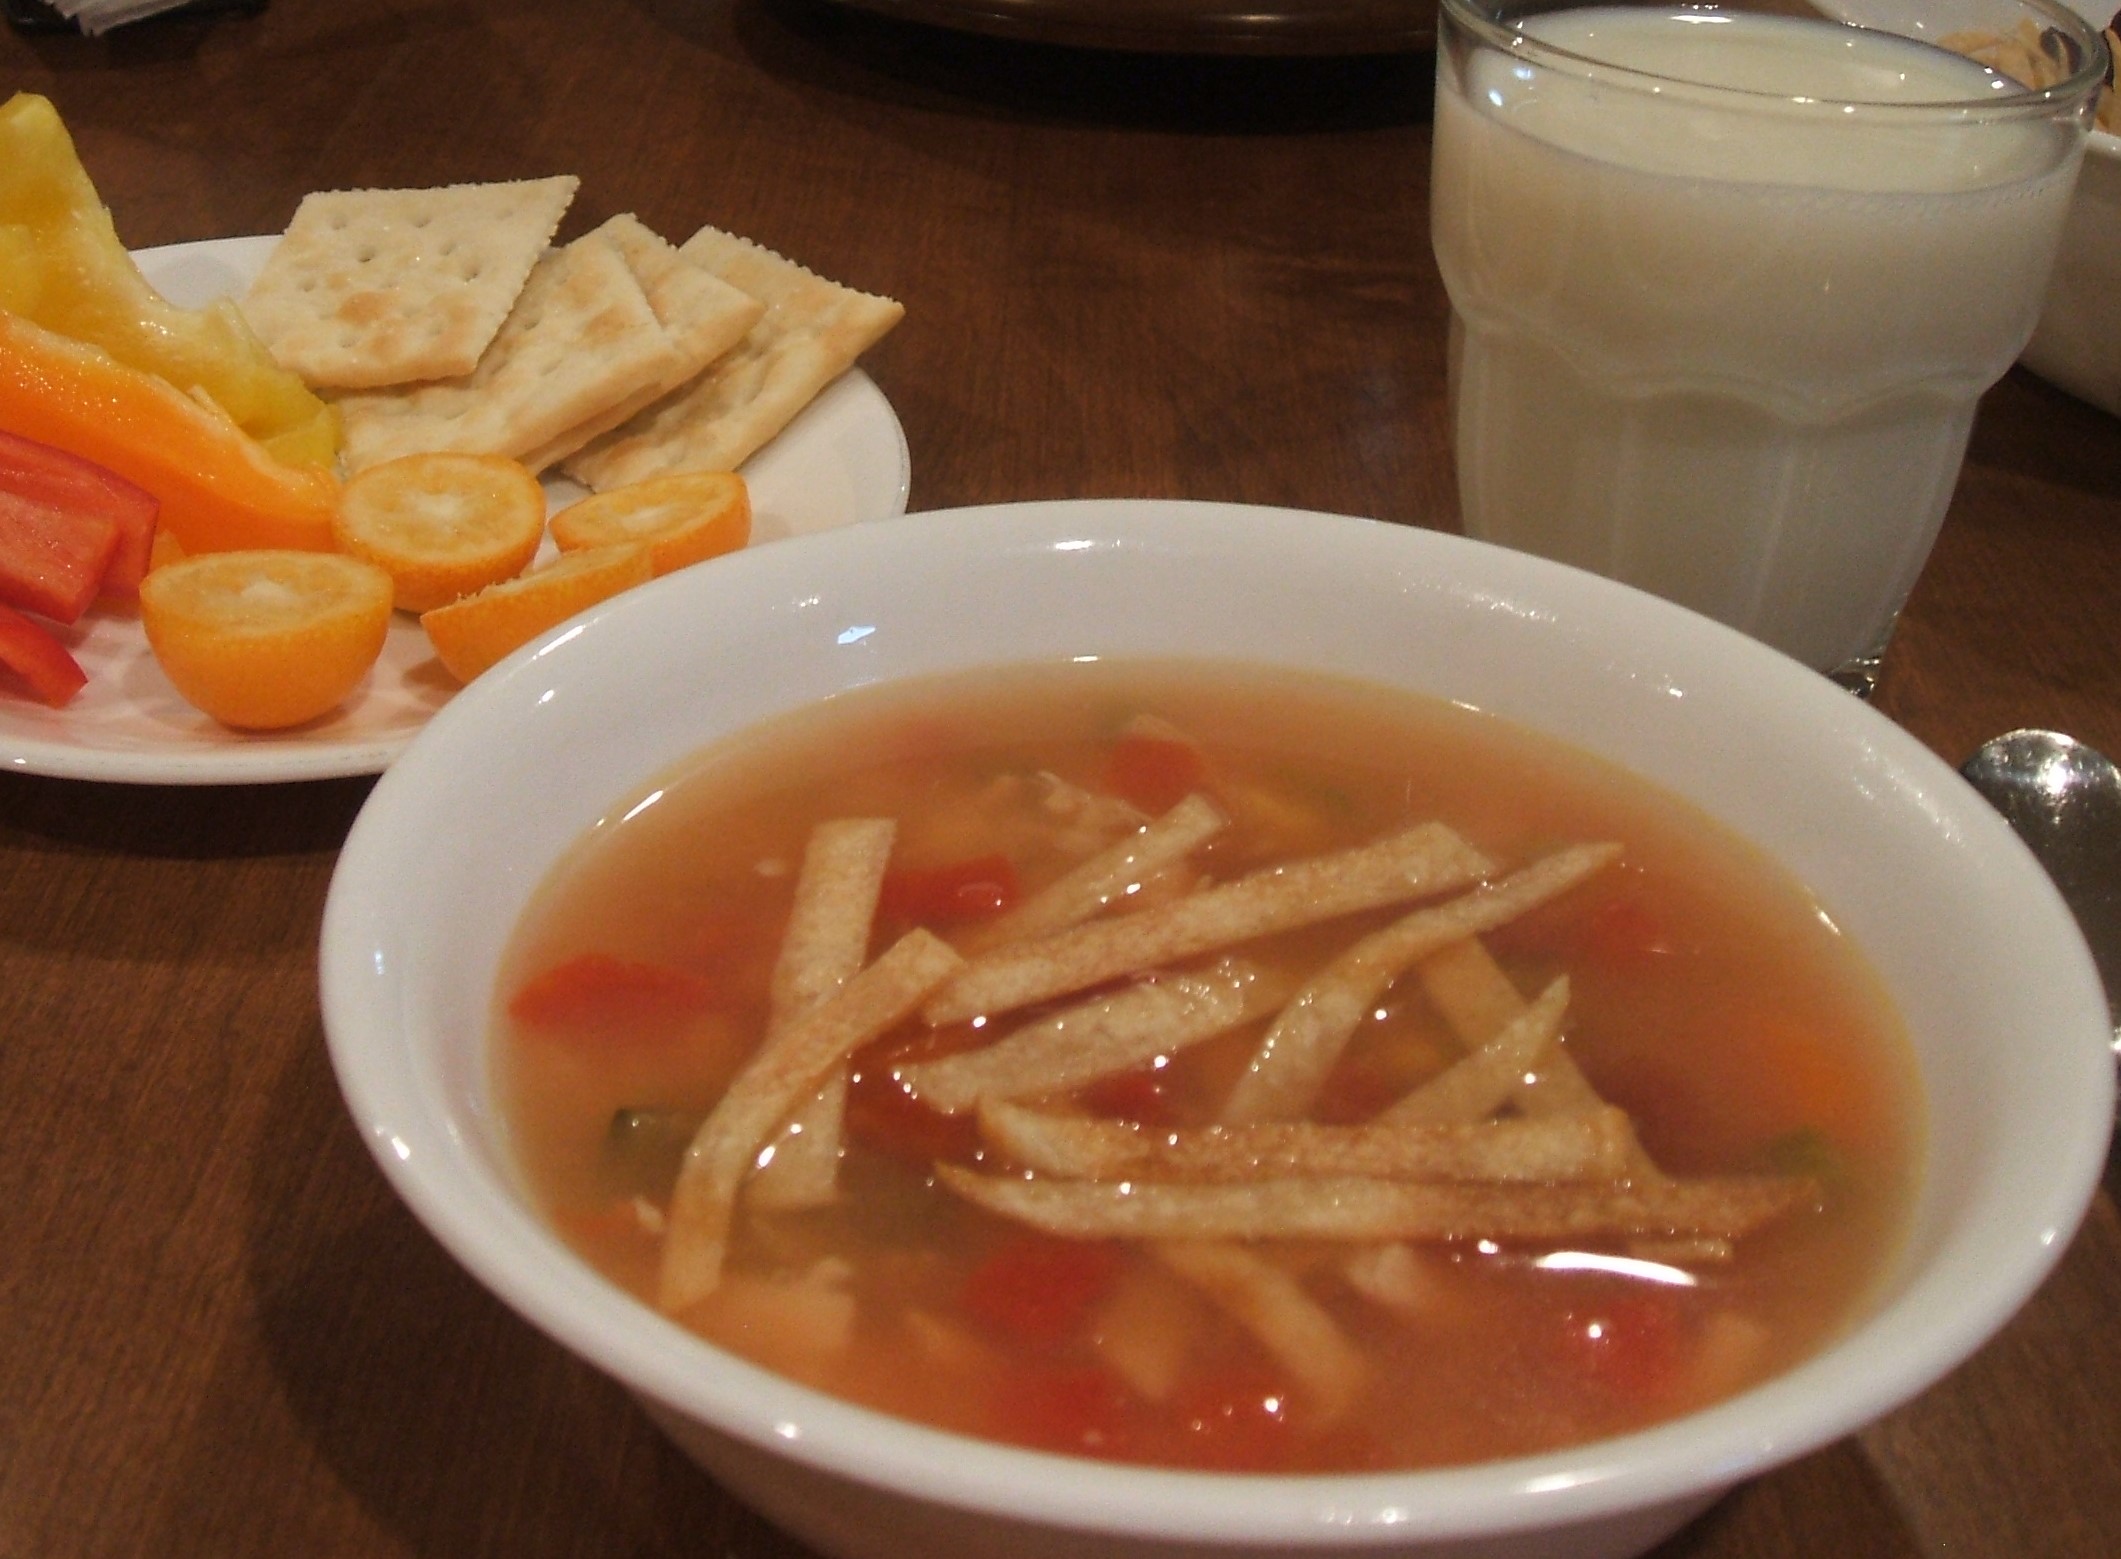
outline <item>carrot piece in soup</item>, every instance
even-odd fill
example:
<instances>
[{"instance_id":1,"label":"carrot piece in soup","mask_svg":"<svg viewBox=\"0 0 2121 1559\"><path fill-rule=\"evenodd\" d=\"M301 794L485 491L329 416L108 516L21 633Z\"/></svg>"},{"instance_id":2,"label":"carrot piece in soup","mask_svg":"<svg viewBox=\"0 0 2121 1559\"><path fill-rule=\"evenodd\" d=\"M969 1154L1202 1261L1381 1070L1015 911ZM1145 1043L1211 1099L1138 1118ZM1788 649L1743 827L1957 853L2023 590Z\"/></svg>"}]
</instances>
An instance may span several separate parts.
<instances>
[{"instance_id":1,"label":"carrot piece in soup","mask_svg":"<svg viewBox=\"0 0 2121 1559\"><path fill-rule=\"evenodd\" d=\"M996 916L1013 906L1022 896L1014 864L1004 854L995 853L930 868L910 867L893 869L884 879L878 907L886 917L902 923L932 925L958 923Z\"/></svg>"},{"instance_id":2,"label":"carrot piece in soup","mask_svg":"<svg viewBox=\"0 0 2121 1559\"><path fill-rule=\"evenodd\" d=\"M12 673L41 701L55 708L65 706L86 682L86 674L65 646L48 630L4 605L0 605L0 667Z\"/></svg>"},{"instance_id":3,"label":"carrot piece in soup","mask_svg":"<svg viewBox=\"0 0 2121 1559\"><path fill-rule=\"evenodd\" d=\"M1197 748L1184 740L1134 732L1120 736L1108 756L1104 778L1105 787L1148 813L1160 815L1206 785L1207 765Z\"/></svg>"},{"instance_id":4,"label":"carrot piece in soup","mask_svg":"<svg viewBox=\"0 0 2121 1559\"><path fill-rule=\"evenodd\" d=\"M704 1006L710 988L703 978L682 969L588 952L561 963L532 978L510 999L508 1012L517 1021L533 1028L608 1028L680 1014Z\"/></svg>"},{"instance_id":5,"label":"carrot piece in soup","mask_svg":"<svg viewBox=\"0 0 2121 1559\"><path fill-rule=\"evenodd\" d=\"M1065 1240L1033 1234L1012 1237L972 1269L959 1292L964 1309L989 1328L1028 1343L1049 1347L1080 1330L1093 1306L1107 1293L1123 1264L1120 1250L1110 1242Z\"/></svg>"},{"instance_id":6,"label":"carrot piece in soup","mask_svg":"<svg viewBox=\"0 0 2121 1559\"><path fill-rule=\"evenodd\" d=\"M1851 1037L1793 1016L1761 1012L1747 1017L1734 1015L1723 1041L1752 1065L1757 1081L1742 1099L1730 1103L1754 1133L1766 1138L1808 1130L1815 1132L1826 1142L1857 1143L1873 1140L1885 1126L1877 1105L1877 1089L1860 1085L1858 1048Z\"/></svg>"}]
</instances>

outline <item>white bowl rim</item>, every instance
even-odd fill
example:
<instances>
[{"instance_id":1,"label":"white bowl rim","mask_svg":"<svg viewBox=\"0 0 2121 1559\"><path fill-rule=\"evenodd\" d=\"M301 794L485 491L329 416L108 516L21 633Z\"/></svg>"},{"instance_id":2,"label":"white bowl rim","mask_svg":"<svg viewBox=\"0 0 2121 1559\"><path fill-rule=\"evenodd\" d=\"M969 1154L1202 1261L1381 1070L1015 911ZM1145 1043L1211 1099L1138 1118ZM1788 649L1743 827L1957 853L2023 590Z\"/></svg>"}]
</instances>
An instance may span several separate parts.
<instances>
[{"instance_id":1,"label":"white bowl rim","mask_svg":"<svg viewBox=\"0 0 2121 1559\"><path fill-rule=\"evenodd\" d=\"M934 512L775 545L720 561L714 582L675 576L583 616L512 658L446 707L377 785L345 844L328 901L319 963L323 1012L333 1064L356 1124L394 1188L457 1260L532 1323L633 1390L738 1440L846 1478L951 1507L1078 1530L1214 1541L1355 1547L1560 1526L1718 1490L1831 1442L1913 1397L1962 1362L2014 1313L2058 1261L2096 1189L2112 1118L2114 1084L2098 977L2058 895L2006 826L1916 738L1799 665L1693 614L1599 578L1453 535L1301 510L1183 500L1042 500ZM415 1096L366 1041L404 1018L375 989L388 881L378 880L390 830L515 685L599 622L764 576L795 578L812 556L843 548L859 556L929 542L939 553L1005 538L1031 547L1205 526L1270 529L1297 525L1311 545L1413 547L1491 589L1522 592L1543 610L1555 599L1619 600L1642 621L1714 648L1783 696L1816 702L1823 729L1921 781L1923 797L2000 870L2056 953L2057 1004L2087 1036L2048 1143L2053 1173L2010 1267L1950 1311L1914 1320L1868 1350L1859 1392L1849 1388L1847 1342L1732 1401L1641 1432L1545 1455L1426 1472L1242 1477L1124 1466L979 1442L847 1404L729 1356L627 1298L575 1261L525 1208L464 1195L449 1171L455 1123L421 1118ZM1873 1334L1876 1316L1851 1335Z\"/></svg>"}]
</instances>

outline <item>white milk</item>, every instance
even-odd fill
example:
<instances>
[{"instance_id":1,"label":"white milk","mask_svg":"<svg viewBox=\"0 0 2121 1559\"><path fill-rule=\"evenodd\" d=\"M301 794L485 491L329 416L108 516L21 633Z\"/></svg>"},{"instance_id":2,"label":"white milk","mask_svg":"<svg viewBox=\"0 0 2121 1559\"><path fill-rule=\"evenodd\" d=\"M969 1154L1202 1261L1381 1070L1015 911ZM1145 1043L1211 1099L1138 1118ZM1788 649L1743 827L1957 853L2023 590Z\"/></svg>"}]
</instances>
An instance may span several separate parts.
<instances>
[{"instance_id":1,"label":"white milk","mask_svg":"<svg viewBox=\"0 0 2121 1559\"><path fill-rule=\"evenodd\" d=\"M1930 548L1954 487L1979 395L2005 372L2033 329L2083 144L2070 123L2032 119L1952 126L1927 113L1793 113L1782 93L1849 101L1933 102L1995 95L1990 73L1935 48L1831 24L1768 16L1592 9L1537 17L1524 31L1566 49L1762 95L1660 91L1546 71L1485 48L1443 62L1436 108L1433 194L1435 251L1454 307L1453 370L1459 479L1469 533L1624 579L1741 628L1824 670L1881 646Z\"/></svg>"}]
</instances>

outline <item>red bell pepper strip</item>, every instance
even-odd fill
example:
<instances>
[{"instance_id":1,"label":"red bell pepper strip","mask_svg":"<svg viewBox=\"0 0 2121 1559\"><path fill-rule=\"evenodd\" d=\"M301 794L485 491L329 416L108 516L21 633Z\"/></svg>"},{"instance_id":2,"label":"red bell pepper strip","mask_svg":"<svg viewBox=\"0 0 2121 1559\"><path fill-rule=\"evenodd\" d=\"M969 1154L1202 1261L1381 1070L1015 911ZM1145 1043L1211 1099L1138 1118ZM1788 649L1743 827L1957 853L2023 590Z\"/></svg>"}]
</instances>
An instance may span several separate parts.
<instances>
[{"instance_id":1,"label":"red bell pepper strip","mask_svg":"<svg viewBox=\"0 0 2121 1559\"><path fill-rule=\"evenodd\" d=\"M1020 1362L989 1383L985 1428L991 1438L1048 1451L1120 1461L1134 1459L1138 1411L1124 1386L1112 1373L1097 1365L1045 1359Z\"/></svg>"},{"instance_id":2,"label":"red bell pepper strip","mask_svg":"<svg viewBox=\"0 0 2121 1559\"><path fill-rule=\"evenodd\" d=\"M1671 1394L1681 1381L1686 1363L1687 1339L1680 1303L1668 1290L1645 1287L1641 1291L1619 1294L1567 1316L1563 1336L1564 1353L1577 1372L1620 1400L1638 1404L1656 1403Z\"/></svg>"},{"instance_id":3,"label":"red bell pepper strip","mask_svg":"<svg viewBox=\"0 0 2121 1559\"><path fill-rule=\"evenodd\" d=\"M1199 750L1184 740L1132 732L1119 738L1108 755L1104 779L1107 789L1151 815L1165 812L1192 793L1205 788L1208 767Z\"/></svg>"},{"instance_id":4,"label":"red bell pepper strip","mask_svg":"<svg viewBox=\"0 0 2121 1559\"><path fill-rule=\"evenodd\" d=\"M0 665L5 667L26 684L33 695L54 708L65 706L86 682L86 674L65 646L48 630L4 605L0 605Z\"/></svg>"},{"instance_id":5,"label":"red bell pepper strip","mask_svg":"<svg viewBox=\"0 0 2121 1559\"><path fill-rule=\"evenodd\" d=\"M938 1161L965 1164L977 1163L982 1142L976 1117L969 1113L955 1116L942 1113L919 1100L892 1073L890 1062L879 1051L865 1051L860 1055L846 1102L845 1129L848 1140L866 1149L925 1170Z\"/></svg>"},{"instance_id":6,"label":"red bell pepper strip","mask_svg":"<svg viewBox=\"0 0 2121 1559\"><path fill-rule=\"evenodd\" d=\"M324 469L283 464L222 413L200 404L175 386L125 365L93 347L54 334L0 309L0 426L104 466L155 495L161 505L159 520L187 554L244 548L336 550L331 526L340 502L340 482Z\"/></svg>"},{"instance_id":7,"label":"red bell pepper strip","mask_svg":"<svg viewBox=\"0 0 2121 1559\"><path fill-rule=\"evenodd\" d=\"M964 1309L984 1325L1007 1336L1041 1346L1051 1346L1070 1336L1082 1325L1093 1304L1108 1291L1124 1260L1118 1247L1108 1242L1063 1239L1027 1233L999 1246L969 1273L959 1293Z\"/></svg>"},{"instance_id":8,"label":"red bell pepper strip","mask_svg":"<svg viewBox=\"0 0 2121 1559\"><path fill-rule=\"evenodd\" d=\"M1686 951L1677 930L1641 890L1627 885L1624 876L1619 891L1600 896L1570 895L1540 906L1488 935L1489 945L1496 951L1552 957L1574 970L1591 969L1610 975L1640 974Z\"/></svg>"},{"instance_id":9,"label":"red bell pepper strip","mask_svg":"<svg viewBox=\"0 0 2121 1559\"><path fill-rule=\"evenodd\" d=\"M910 867L888 871L880 890L879 909L885 918L906 924L939 925L992 917L1012 907L1022 895L1014 866L1006 856L998 853L930 868Z\"/></svg>"},{"instance_id":10,"label":"red bell pepper strip","mask_svg":"<svg viewBox=\"0 0 2121 1559\"><path fill-rule=\"evenodd\" d=\"M101 584L103 594L125 599L134 598L149 566L160 503L151 493L102 466L46 444L0 430L0 490L72 512L106 515L118 528L118 541Z\"/></svg>"},{"instance_id":11,"label":"red bell pepper strip","mask_svg":"<svg viewBox=\"0 0 2121 1559\"><path fill-rule=\"evenodd\" d=\"M75 622L97 594L119 538L116 524L104 515L71 511L0 489L0 603L66 623Z\"/></svg>"},{"instance_id":12,"label":"red bell pepper strip","mask_svg":"<svg viewBox=\"0 0 2121 1559\"><path fill-rule=\"evenodd\" d=\"M507 1011L518 1022L533 1028L595 1028L602 1031L634 1023L649 1023L705 1005L710 986L702 977L684 970L597 953L585 953L557 964L526 982L511 998Z\"/></svg>"}]
</instances>

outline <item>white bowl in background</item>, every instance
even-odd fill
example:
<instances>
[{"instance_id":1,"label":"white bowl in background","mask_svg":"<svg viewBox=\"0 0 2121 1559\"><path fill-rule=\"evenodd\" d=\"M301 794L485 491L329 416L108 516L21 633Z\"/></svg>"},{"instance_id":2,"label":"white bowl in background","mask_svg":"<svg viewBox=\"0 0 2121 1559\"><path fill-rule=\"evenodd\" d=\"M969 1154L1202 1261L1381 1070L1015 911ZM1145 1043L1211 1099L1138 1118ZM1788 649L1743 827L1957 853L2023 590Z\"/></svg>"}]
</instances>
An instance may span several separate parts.
<instances>
[{"instance_id":1,"label":"white bowl in background","mask_svg":"<svg viewBox=\"0 0 2121 1559\"><path fill-rule=\"evenodd\" d=\"M1907 734L1808 670L1700 617L1603 579L1445 534L1314 514L1194 503L1062 502L929 514L745 552L669 578L577 619L481 679L444 709L377 786L347 841L329 896L321 956L323 1009L333 1061L352 1114L392 1184L456 1259L526 1318L625 1385L725 1487L824 1552L850 1559L1134 1559L1343 1554L1605 1559L1641 1552L1741 1480L1838 1439L1918 1393L1977 1349L2030 1295L2070 1240L2105 1160L2115 1083L2099 980L2065 909L2037 865L1960 777ZM484 1040L497 964L520 912L554 860L618 798L713 740L849 687L984 664L1083 655L1225 657L1354 675L1457 699L1573 741L1689 798L1782 858L1866 950L1903 1008L1925 1084L1930 1148L1904 1253L1869 1313L1821 1356L1730 1401L1665 1426L1552 1454L1437 1471L1347 1476L1232 1476L1122 1467L975 1442L841 1403L723 1353L618 1292L567 1251L522 1197L490 1099Z\"/></svg>"},{"instance_id":2,"label":"white bowl in background","mask_svg":"<svg viewBox=\"0 0 2121 1559\"><path fill-rule=\"evenodd\" d=\"M2041 378L2114 415L2121 415L2121 135L2092 130L2042 310L2032 339L2018 361ZM2111 0L2064 0L2094 28L2103 29L2114 13Z\"/></svg>"},{"instance_id":3,"label":"white bowl in background","mask_svg":"<svg viewBox=\"0 0 2121 1559\"><path fill-rule=\"evenodd\" d=\"M2121 416L2121 135L2094 130L2091 135L2038 324L2019 361L2047 381L2112 414Z\"/></svg>"}]
</instances>

